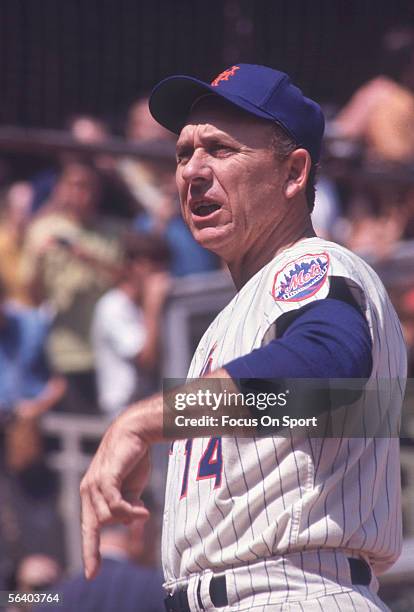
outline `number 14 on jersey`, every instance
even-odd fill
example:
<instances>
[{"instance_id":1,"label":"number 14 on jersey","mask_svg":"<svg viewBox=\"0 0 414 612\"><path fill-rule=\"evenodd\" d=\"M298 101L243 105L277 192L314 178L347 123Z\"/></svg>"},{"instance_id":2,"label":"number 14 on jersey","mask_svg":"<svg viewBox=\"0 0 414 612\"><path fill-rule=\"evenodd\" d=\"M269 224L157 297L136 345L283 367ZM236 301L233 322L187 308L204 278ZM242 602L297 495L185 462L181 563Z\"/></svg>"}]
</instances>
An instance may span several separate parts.
<instances>
[{"instance_id":1,"label":"number 14 on jersey","mask_svg":"<svg viewBox=\"0 0 414 612\"><path fill-rule=\"evenodd\" d=\"M222 454L222 441L220 437L211 437L204 452L198 462L198 465L196 481L214 478L214 490L220 487L222 480L223 461ZM192 455L193 445L193 439L188 439L185 444L185 452L184 450L185 461L180 498L181 499L186 497L189 484L190 462L195 459Z\"/></svg>"}]
</instances>

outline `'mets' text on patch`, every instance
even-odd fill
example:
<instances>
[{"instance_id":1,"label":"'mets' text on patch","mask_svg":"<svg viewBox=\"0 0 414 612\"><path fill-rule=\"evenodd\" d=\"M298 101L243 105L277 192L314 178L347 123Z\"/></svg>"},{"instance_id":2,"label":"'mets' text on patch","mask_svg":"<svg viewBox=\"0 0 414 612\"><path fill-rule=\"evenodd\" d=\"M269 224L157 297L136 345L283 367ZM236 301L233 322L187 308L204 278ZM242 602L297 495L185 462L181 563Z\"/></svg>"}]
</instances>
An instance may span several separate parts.
<instances>
[{"instance_id":1,"label":"'mets' text on patch","mask_svg":"<svg viewBox=\"0 0 414 612\"><path fill-rule=\"evenodd\" d=\"M275 301L285 301L295 302L305 300L313 296L322 289L328 279L329 257L327 253L323 252L318 254L306 254L288 263L279 271L275 274L272 291L272 294Z\"/></svg>"}]
</instances>

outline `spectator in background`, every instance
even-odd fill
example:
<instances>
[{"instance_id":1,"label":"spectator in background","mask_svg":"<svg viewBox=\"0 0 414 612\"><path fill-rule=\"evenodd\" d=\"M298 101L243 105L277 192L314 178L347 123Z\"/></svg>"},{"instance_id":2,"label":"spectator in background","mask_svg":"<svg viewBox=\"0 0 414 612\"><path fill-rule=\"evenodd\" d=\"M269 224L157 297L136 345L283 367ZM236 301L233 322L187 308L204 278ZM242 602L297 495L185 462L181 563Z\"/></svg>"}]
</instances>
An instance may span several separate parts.
<instances>
[{"instance_id":1,"label":"spectator in background","mask_svg":"<svg viewBox=\"0 0 414 612\"><path fill-rule=\"evenodd\" d=\"M74 139L83 144L97 144L104 143L109 137L109 133L106 125L97 118L86 115L79 115L72 118L68 123L68 130L70 134ZM32 211L36 212L48 202L52 194L59 176L59 171L55 168L48 168L35 176L32 180L32 185L34 192L32 204ZM66 155L63 160L63 164L72 157Z\"/></svg>"},{"instance_id":2,"label":"spectator in background","mask_svg":"<svg viewBox=\"0 0 414 612\"><path fill-rule=\"evenodd\" d=\"M153 236L130 233L124 241L124 260L123 273L118 285L106 293L98 302L95 309L92 327L92 341L94 349L99 403L101 410L113 419L128 404L148 395L155 390L154 375L159 364L159 343L161 332L161 320L162 310L170 284L169 276L165 272L169 259L168 248L162 239Z\"/></svg>"},{"instance_id":3,"label":"spectator in background","mask_svg":"<svg viewBox=\"0 0 414 612\"><path fill-rule=\"evenodd\" d=\"M16 572L15 583L15 590L21 593L42 593L46 592L61 579L62 574L62 570L58 561L49 555L39 554L32 554L23 558L18 565ZM19 605L7 607L6 612L29 612L30 610L37 609L37 606L21 603Z\"/></svg>"},{"instance_id":4,"label":"spectator in background","mask_svg":"<svg viewBox=\"0 0 414 612\"><path fill-rule=\"evenodd\" d=\"M11 185L6 191L0 224L0 279L3 284L6 298L21 304L31 305L31 298L21 273L24 243L27 227L30 217L33 191L29 183L19 182Z\"/></svg>"},{"instance_id":5,"label":"spectator in background","mask_svg":"<svg viewBox=\"0 0 414 612\"><path fill-rule=\"evenodd\" d=\"M109 137L109 132L106 124L102 121L94 117L86 115L78 115L71 118L69 122L69 130L76 141L83 143L104 143Z\"/></svg>"},{"instance_id":6,"label":"spectator in background","mask_svg":"<svg viewBox=\"0 0 414 612\"><path fill-rule=\"evenodd\" d=\"M395 164L405 164L414 163L414 30L405 26L389 31L384 37L381 73L360 88L338 115L333 125L333 132L347 139L361 143L366 161L382 166L386 173L394 170ZM343 242L352 250L365 257L386 258L394 251L400 240L409 236L413 221L410 199L410 176L404 184L401 179L397 185L386 180L386 174L384 180L360 182L353 188L350 202L347 207L347 221L342 228Z\"/></svg>"},{"instance_id":7,"label":"spectator in background","mask_svg":"<svg viewBox=\"0 0 414 612\"><path fill-rule=\"evenodd\" d=\"M414 160L414 30L410 28L398 28L387 33L383 41L383 60L382 73L361 87L337 116L334 126L339 136L362 142L366 149L366 154L369 158L397 162L409 162Z\"/></svg>"},{"instance_id":8,"label":"spectator in background","mask_svg":"<svg viewBox=\"0 0 414 612\"><path fill-rule=\"evenodd\" d=\"M115 158L106 153L89 154L100 176L102 194L101 209L104 214L112 216L129 218L133 217L137 210L136 202L124 181L117 171ZM95 117L87 115L76 115L69 120L67 126L69 134L82 145L105 145L111 138L108 126L101 120ZM35 176L32 180L32 186L34 190L32 205L33 212L42 211L49 202L59 176L59 170L55 168L48 168ZM66 153L60 156L60 165L64 166L76 160L76 154Z\"/></svg>"},{"instance_id":9,"label":"spectator in background","mask_svg":"<svg viewBox=\"0 0 414 612\"><path fill-rule=\"evenodd\" d=\"M4 289L0 286L0 547L3 556L10 561L16 553L29 552L32 546L39 546L43 550L59 553L61 544L58 529L59 522L55 501L56 492L51 474L44 464L42 440L38 425L40 417L56 405L62 398L65 391L65 379L52 373L46 358L44 348L48 327L47 321L37 310L18 307L5 301Z\"/></svg>"},{"instance_id":10,"label":"spectator in background","mask_svg":"<svg viewBox=\"0 0 414 612\"><path fill-rule=\"evenodd\" d=\"M153 119L148 108L148 99L144 97L136 101L129 111L126 131L127 141L152 144L160 142L170 146L171 158L152 160L122 159L118 168L143 209L137 216L133 227L138 231L153 234L157 234L165 239L171 251L170 270L173 276L182 276L214 270L219 267L219 259L213 254L198 245L187 228L180 213L175 181L174 142L176 137Z\"/></svg>"},{"instance_id":11,"label":"spectator in background","mask_svg":"<svg viewBox=\"0 0 414 612\"><path fill-rule=\"evenodd\" d=\"M95 378L92 349L90 343L90 327L94 308L98 299L115 281L120 271L120 226L100 215L99 205L101 193L99 177L94 167L90 164L78 161L68 164L62 171L54 192L50 211L37 218L29 229L25 250L24 263L25 276L33 299L38 303L45 301L51 306L54 316L50 335L48 339L48 351L52 364L56 371L66 376L68 381L68 392L65 397L64 410L87 413L96 408Z\"/></svg>"},{"instance_id":12,"label":"spectator in background","mask_svg":"<svg viewBox=\"0 0 414 612\"><path fill-rule=\"evenodd\" d=\"M19 307L5 301L5 288L0 284L0 412L3 422L18 420L34 421L50 409L63 397L66 387L64 379L60 376L52 374L45 353L45 345L48 329L48 321L38 310Z\"/></svg>"},{"instance_id":13,"label":"spectator in background","mask_svg":"<svg viewBox=\"0 0 414 612\"><path fill-rule=\"evenodd\" d=\"M144 553L143 548L149 544L145 539L145 532L147 528L141 519L134 521L128 525L113 525L105 527L101 532L100 552L102 559L101 571L97 577L91 581L86 580L82 572L57 585L53 588L63 594L63 604L35 607L40 612L113 612L117 610L121 612L165 612L163 600L165 595L161 585L163 581L161 572L141 564L140 559ZM154 543L149 543L150 548L154 548Z\"/></svg>"},{"instance_id":14,"label":"spectator in background","mask_svg":"<svg viewBox=\"0 0 414 612\"><path fill-rule=\"evenodd\" d=\"M364 201L360 202L360 212L354 211L349 220L349 234L346 240L347 247L365 257L373 257L378 260L387 258L393 253L399 241L403 236L404 229L407 219L405 205L399 205L395 192L391 195L387 189L379 187L379 194L374 186L366 195L370 196L369 202L377 201L372 207L364 210ZM358 198L354 199L354 204L358 206Z\"/></svg>"},{"instance_id":15,"label":"spectator in background","mask_svg":"<svg viewBox=\"0 0 414 612\"><path fill-rule=\"evenodd\" d=\"M148 106L148 96L142 96L135 101L128 110L126 128L126 136L128 141L133 142L168 141L174 142L175 135L155 121L149 111Z\"/></svg>"},{"instance_id":16,"label":"spectator in background","mask_svg":"<svg viewBox=\"0 0 414 612\"><path fill-rule=\"evenodd\" d=\"M157 217L164 214L165 196L176 192L175 181L174 147L175 136L156 122L149 113L147 98L143 97L139 99L133 104L128 112L126 127L126 138L128 142L152 145L164 145L166 155L159 159L120 158L118 165L119 171L135 198L138 205L149 214Z\"/></svg>"},{"instance_id":17,"label":"spectator in background","mask_svg":"<svg viewBox=\"0 0 414 612\"><path fill-rule=\"evenodd\" d=\"M116 161L114 157L106 153L99 153L93 156L93 163L99 173L101 184L102 195L101 202L101 212L106 215L118 217L131 218L136 214L137 210L136 202L128 187L119 173L116 166ZM107 125L102 121L94 117L86 115L79 115L72 118L68 123L69 130L74 139L80 143L85 144L105 144L109 141L111 136Z\"/></svg>"}]
</instances>

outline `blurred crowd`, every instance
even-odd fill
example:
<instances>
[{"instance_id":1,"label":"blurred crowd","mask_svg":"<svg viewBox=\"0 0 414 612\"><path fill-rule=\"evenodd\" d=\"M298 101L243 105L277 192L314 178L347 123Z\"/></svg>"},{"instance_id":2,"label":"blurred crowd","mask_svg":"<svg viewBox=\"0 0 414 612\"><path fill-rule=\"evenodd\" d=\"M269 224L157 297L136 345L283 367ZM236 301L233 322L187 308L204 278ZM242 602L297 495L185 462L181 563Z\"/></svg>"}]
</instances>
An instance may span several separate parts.
<instances>
[{"instance_id":1,"label":"blurred crowd","mask_svg":"<svg viewBox=\"0 0 414 612\"><path fill-rule=\"evenodd\" d=\"M47 464L38 422L47 411L98 416L111 420L131 402L154 392L159 386L162 312L175 278L214 271L222 265L217 258L197 245L182 221L175 188L173 155L155 159L118 155L61 153L49 166L28 168L15 180L8 180L2 164L0 213L0 540L8 554L0 557L0 583L38 591L62 579L61 527L57 504L58 486ZM378 75L357 89L345 106L333 113L328 123L325 161L320 172L313 220L318 235L337 241L373 261L389 260L414 237L414 30L399 28L384 36L382 66ZM122 562L126 580L136 584L137 589L159 592L161 578L144 567L155 563L128 549L132 537L127 528L108 531L103 539L105 572L111 572L111 564ZM145 96L133 103L127 114L123 136L126 142L174 148L174 136L158 125L149 114ZM103 145L113 137L110 126L96 117L84 115L73 117L66 128L76 142ZM411 357L410 374L414 371L414 291L410 278L407 283L390 289L403 324ZM79 575L65 589L74 596L87 588ZM135 536L138 548L144 537L142 532ZM102 601L95 609L106 610Z\"/></svg>"},{"instance_id":2,"label":"blurred crowd","mask_svg":"<svg viewBox=\"0 0 414 612\"><path fill-rule=\"evenodd\" d=\"M0 542L0 580L3 586L18 585L26 575L51 574L50 584L61 575L64 558L61 521L58 508L58 483L45 458L47 450L39 428L42 415L51 410L58 413L100 416L108 422L130 403L155 391L160 385L161 316L175 277L206 273L220 267L219 260L196 243L182 221L174 185L174 156L155 161L104 154L90 155L65 153L59 155L52 165L3 185L0 204ZM142 144L162 143L174 150L173 136L158 125L149 114L146 97L132 104L126 120L125 140ZM80 143L103 144L111 138L109 127L96 117L78 116L69 121L68 128L74 140ZM141 589L157 588L160 596L160 578L150 580L144 574L139 583ZM109 538L128 541L132 536L123 530L105 535L103 546ZM134 579L129 553L124 553L130 582Z\"/></svg>"}]
</instances>

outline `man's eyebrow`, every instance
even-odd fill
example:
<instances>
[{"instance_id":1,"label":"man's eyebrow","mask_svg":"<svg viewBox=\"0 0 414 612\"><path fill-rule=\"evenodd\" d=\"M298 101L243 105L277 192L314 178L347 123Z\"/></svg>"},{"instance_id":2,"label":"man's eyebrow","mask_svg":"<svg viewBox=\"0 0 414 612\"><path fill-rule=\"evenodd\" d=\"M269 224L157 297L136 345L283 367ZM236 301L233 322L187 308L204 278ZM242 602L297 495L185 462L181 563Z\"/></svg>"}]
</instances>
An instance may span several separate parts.
<instances>
[{"instance_id":1,"label":"man's eyebrow","mask_svg":"<svg viewBox=\"0 0 414 612\"><path fill-rule=\"evenodd\" d=\"M206 144L212 146L217 145L240 146L240 143L235 139L228 135L210 135L212 136L207 136L205 139Z\"/></svg>"},{"instance_id":2,"label":"man's eyebrow","mask_svg":"<svg viewBox=\"0 0 414 612\"><path fill-rule=\"evenodd\" d=\"M193 147L190 141L188 140L184 140L180 142L178 141L176 144L176 152L177 154L180 153L190 150L192 150Z\"/></svg>"},{"instance_id":3,"label":"man's eyebrow","mask_svg":"<svg viewBox=\"0 0 414 612\"><path fill-rule=\"evenodd\" d=\"M201 139L209 144L220 144L224 142L229 144L233 143L234 144L240 144L236 138L225 132L218 130L217 131L208 133L201 135Z\"/></svg>"},{"instance_id":4,"label":"man's eyebrow","mask_svg":"<svg viewBox=\"0 0 414 612\"><path fill-rule=\"evenodd\" d=\"M200 136L200 140L203 144L212 145L217 145L225 144L232 145L240 145L239 141L235 138L227 134L222 132L217 132L219 133L205 134ZM176 148L177 150L182 149L193 148L193 143L186 140L177 143Z\"/></svg>"}]
</instances>

